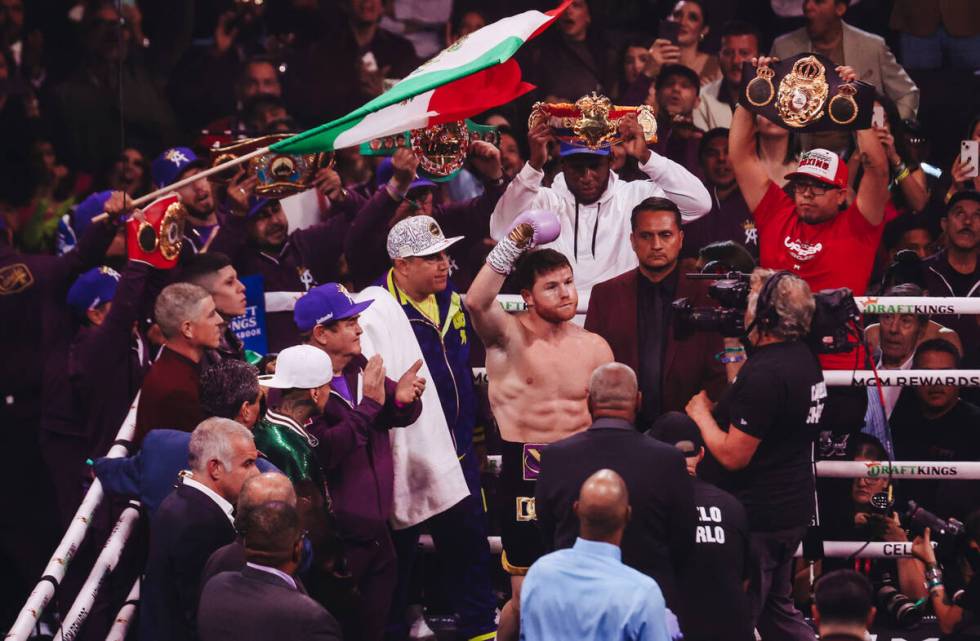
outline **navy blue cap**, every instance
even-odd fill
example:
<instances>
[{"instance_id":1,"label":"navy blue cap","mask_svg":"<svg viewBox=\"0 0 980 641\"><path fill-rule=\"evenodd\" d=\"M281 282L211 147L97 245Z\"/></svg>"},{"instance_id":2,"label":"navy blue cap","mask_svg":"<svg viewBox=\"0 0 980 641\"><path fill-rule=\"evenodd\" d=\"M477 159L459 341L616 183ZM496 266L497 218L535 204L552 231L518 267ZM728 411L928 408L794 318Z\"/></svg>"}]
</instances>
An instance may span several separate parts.
<instances>
[{"instance_id":1,"label":"navy blue cap","mask_svg":"<svg viewBox=\"0 0 980 641\"><path fill-rule=\"evenodd\" d=\"M113 299L120 277L119 273L106 265L91 269L79 276L68 291L67 300L68 305L80 316L84 316L85 312Z\"/></svg>"},{"instance_id":2,"label":"navy blue cap","mask_svg":"<svg viewBox=\"0 0 980 641\"><path fill-rule=\"evenodd\" d=\"M609 156L610 152L608 145L593 149L587 146L564 141L560 141L560 149L559 156L563 158L574 155L583 154L601 156Z\"/></svg>"},{"instance_id":3,"label":"navy blue cap","mask_svg":"<svg viewBox=\"0 0 980 641\"><path fill-rule=\"evenodd\" d=\"M253 195L249 199L249 209L246 215L246 218L251 218L260 212L262 209L275 200L276 199L272 199Z\"/></svg>"},{"instance_id":4,"label":"navy blue cap","mask_svg":"<svg viewBox=\"0 0 980 641\"><path fill-rule=\"evenodd\" d=\"M704 445L703 438L697 425L688 415L681 412L672 411L661 415L652 425L647 434L667 444L678 448L687 456L696 456Z\"/></svg>"},{"instance_id":5,"label":"navy blue cap","mask_svg":"<svg viewBox=\"0 0 980 641\"><path fill-rule=\"evenodd\" d=\"M189 169L197 167L202 167L207 164L206 160L199 158L194 151L187 147L173 147L162 152L151 164L151 174L154 188L158 189L174 183L181 178L183 173Z\"/></svg>"},{"instance_id":6,"label":"navy blue cap","mask_svg":"<svg viewBox=\"0 0 980 641\"><path fill-rule=\"evenodd\" d=\"M373 300L369 300L357 303L343 286L337 283L327 283L313 288L297 301L294 308L294 321L300 331L311 331L316 325L330 323L359 315L370 306Z\"/></svg>"},{"instance_id":7,"label":"navy blue cap","mask_svg":"<svg viewBox=\"0 0 980 641\"><path fill-rule=\"evenodd\" d=\"M376 171L376 183L379 188L389 182L393 175L394 171L391 157L382 160ZM421 187L437 188L436 183L426 178L418 177L410 184L409 190L415 189Z\"/></svg>"}]
</instances>

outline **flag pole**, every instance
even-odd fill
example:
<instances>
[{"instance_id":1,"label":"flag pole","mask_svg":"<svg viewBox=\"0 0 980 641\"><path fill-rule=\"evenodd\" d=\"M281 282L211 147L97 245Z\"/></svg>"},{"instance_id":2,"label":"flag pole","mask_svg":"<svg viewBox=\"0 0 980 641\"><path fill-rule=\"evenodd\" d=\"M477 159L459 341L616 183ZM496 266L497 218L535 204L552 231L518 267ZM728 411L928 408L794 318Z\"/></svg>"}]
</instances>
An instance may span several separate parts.
<instances>
[{"instance_id":1,"label":"flag pole","mask_svg":"<svg viewBox=\"0 0 980 641\"><path fill-rule=\"evenodd\" d=\"M184 186L188 185L200 179L205 178L251 160L266 153L270 150L270 146L265 146L241 156L232 159L184 178L147 194L129 202L130 207L139 207ZM93 217L92 222L99 222L109 218L108 213L103 213Z\"/></svg>"}]
</instances>

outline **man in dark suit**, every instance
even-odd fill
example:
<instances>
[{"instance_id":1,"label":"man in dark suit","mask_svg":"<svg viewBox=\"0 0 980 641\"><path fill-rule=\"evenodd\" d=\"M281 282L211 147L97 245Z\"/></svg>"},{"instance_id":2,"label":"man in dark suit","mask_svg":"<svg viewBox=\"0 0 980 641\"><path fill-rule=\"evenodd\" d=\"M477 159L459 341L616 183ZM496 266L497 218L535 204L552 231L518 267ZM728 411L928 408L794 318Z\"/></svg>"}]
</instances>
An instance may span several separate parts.
<instances>
[{"instance_id":1,"label":"man in dark suit","mask_svg":"<svg viewBox=\"0 0 980 641\"><path fill-rule=\"evenodd\" d=\"M281 501L271 501L251 509L246 517L243 542L247 564L241 571L222 572L208 581L201 594L198 627L202 641L231 641L266 640L272 635L295 641L324 641L341 639L340 627L331 614L307 595L301 582L294 575L302 557L303 535L295 507Z\"/></svg>"},{"instance_id":2,"label":"man in dark suit","mask_svg":"<svg viewBox=\"0 0 980 641\"><path fill-rule=\"evenodd\" d=\"M678 272L678 260L684 237L681 227L681 215L675 203L665 198L653 197L643 201L633 209L631 220L631 243L639 262L638 268L596 285L592 290L584 328L602 336L609 344L617 361L627 365L637 373L643 398L638 423L644 430L665 411L683 411L688 400L704 388L712 398L717 398L727 382L724 364L714 357L725 349L719 333L689 330L678 326L671 304L676 298L687 297L694 306L709 305L706 282L686 279Z\"/></svg>"},{"instance_id":3,"label":"man in dark suit","mask_svg":"<svg viewBox=\"0 0 980 641\"><path fill-rule=\"evenodd\" d=\"M236 540L218 549L211 554L202 572L200 582L203 588L211 578L222 572L231 571L239 571L245 567L246 559L241 534L247 530L247 520L250 512L265 503L272 501L284 502L293 507L297 507L297 497L292 482L283 473L265 473L249 478L243 485L236 506L234 525L239 535Z\"/></svg>"},{"instance_id":4,"label":"man in dark suit","mask_svg":"<svg viewBox=\"0 0 980 641\"><path fill-rule=\"evenodd\" d=\"M641 399L635 373L628 367L619 363L610 363L595 369L589 384L589 406L594 422L589 429L543 448L535 495L536 518L546 546L549 550L572 547L579 530L579 522L572 508L583 482L596 471L606 468L616 471L626 481L633 515L622 539L622 562L656 579L670 607L676 599L675 571L682 567L694 545L696 515L692 480L687 473L684 457L679 450L650 438L636 430L634 423Z\"/></svg>"},{"instance_id":5,"label":"man in dark suit","mask_svg":"<svg viewBox=\"0 0 980 641\"><path fill-rule=\"evenodd\" d=\"M144 641L184 641L196 639L196 618L201 573L211 553L234 540L233 506L246 479L259 473L255 465L257 454L251 432L240 424L225 418L211 418L202 422L192 433L189 446L190 474L185 475L182 482L161 504L151 523L149 555L142 585L139 638Z\"/></svg>"}]
</instances>

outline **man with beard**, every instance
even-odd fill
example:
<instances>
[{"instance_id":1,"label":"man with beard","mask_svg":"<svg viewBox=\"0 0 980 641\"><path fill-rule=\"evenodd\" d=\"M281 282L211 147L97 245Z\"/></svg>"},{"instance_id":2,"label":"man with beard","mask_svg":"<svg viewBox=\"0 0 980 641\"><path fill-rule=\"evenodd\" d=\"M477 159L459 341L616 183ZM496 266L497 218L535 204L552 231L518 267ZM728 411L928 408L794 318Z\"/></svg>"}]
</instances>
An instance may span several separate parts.
<instances>
[{"instance_id":1,"label":"man with beard","mask_svg":"<svg viewBox=\"0 0 980 641\"><path fill-rule=\"evenodd\" d=\"M219 228L214 198L210 182L205 178L201 178L175 190L187 214L184 224L184 236L194 252L207 251ZM151 172L154 189L160 189L190 176L200 173L207 165L207 161L197 156L189 147L174 147L164 151L152 162Z\"/></svg>"},{"instance_id":2,"label":"man with beard","mask_svg":"<svg viewBox=\"0 0 980 641\"><path fill-rule=\"evenodd\" d=\"M212 244L212 251L220 251L229 257L235 270L241 276L262 275L265 295L269 352L277 352L300 341L300 336L292 317L293 304L300 294L321 283L341 281L339 262L350 219L343 213L337 213L324 222L289 233L289 223L278 200L252 196L245 203L246 187L231 187L228 200L235 204Z\"/></svg>"},{"instance_id":3,"label":"man with beard","mask_svg":"<svg viewBox=\"0 0 980 641\"><path fill-rule=\"evenodd\" d=\"M690 222L707 213L711 206L709 194L699 180L682 166L648 149L643 132L635 117L628 117L621 120L620 129L624 151L639 162L639 168L649 179L626 182L610 170L610 152L608 146L596 149L569 143L561 143L561 170L550 187L543 187L543 167L548 158L548 147L553 137L552 128L543 123L531 129L528 135L530 158L508 187L498 202L490 220L491 237L499 241L504 238L519 212L531 209L546 209L559 215L562 232L549 246L566 256L575 266L575 287L587 294L595 284L636 267L636 255L630 250L628 230L630 214L636 204L651 196L668 197L677 204L685 222Z\"/></svg>"},{"instance_id":4,"label":"man with beard","mask_svg":"<svg viewBox=\"0 0 980 641\"><path fill-rule=\"evenodd\" d=\"M731 241L745 247L754 258L758 258L758 234L752 215L739 189L728 153L729 129L718 128L707 132L700 142L698 155L703 176L712 198L712 209L707 215L684 227L684 246L681 252L681 258L697 258L700 249L714 242Z\"/></svg>"},{"instance_id":5,"label":"man with beard","mask_svg":"<svg viewBox=\"0 0 980 641\"><path fill-rule=\"evenodd\" d=\"M926 287L930 296L973 297L980 295L980 272L977 259L980 231L980 193L972 191L960 191L952 197L940 222L945 236L945 248L924 262ZM980 339L976 317L971 315L945 315L934 318L937 322L956 331L965 346L977 345Z\"/></svg>"},{"instance_id":6,"label":"man with beard","mask_svg":"<svg viewBox=\"0 0 980 641\"><path fill-rule=\"evenodd\" d=\"M499 427L503 443L500 497L504 554L501 563L511 575L512 599L502 610L498 638L516 638L519 619L520 586L529 566L544 553L534 520L534 483L539 467L541 447L586 429L592 423L587 403L589 377L596 367L614 360L611 348L603 338L572 323L579 302L571 265L564 255L550 248L529 252L530 248L555 241L562 226L554 212L528 211L516 217L510 229L487 258L487 265L479 272L466 297L476 330L485 345L490 404ZM529 311L512 316L498 304L496 297L511 272Z\"/></svg>"},{"instance_id":7,"label":"man with beard","mask_svg":"<svg viewBox=\"0 0 980 641\"><path fill-rule=\"evenodd\" d=\"M696 107L693 116L695 126L705 131L720 127L730 128L733 110L738 103L739 92L742 82L742 64L758 55L760 38L758 29L752 24L737 19L724 25L720 35L721 46L718 57L723 76L701 88L701 103Z\"/></svg>"}]
</instances>

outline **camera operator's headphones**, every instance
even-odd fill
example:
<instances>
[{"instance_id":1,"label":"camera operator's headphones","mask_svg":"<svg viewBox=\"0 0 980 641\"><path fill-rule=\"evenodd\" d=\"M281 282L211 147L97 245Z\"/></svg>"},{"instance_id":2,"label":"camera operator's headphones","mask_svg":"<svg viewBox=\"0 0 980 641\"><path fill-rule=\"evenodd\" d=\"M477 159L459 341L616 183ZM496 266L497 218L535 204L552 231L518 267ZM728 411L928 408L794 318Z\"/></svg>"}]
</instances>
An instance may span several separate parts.
<instances>
[{"instance_id":1,"label":"camera operator's headphones","mask_svg":"<svg viewBox=\"0 0 980 641\"><path fill-rule=\"evenodd\" d=\"M753 327L757 326L764 331L770 331L779 324L779 315L773 300L779 282L784 278L792 275L790 271L783 270L775 273L766 281L758 296L756 304L754 321L746 331L747 335Z\"/></svg>"}]
</instances>

